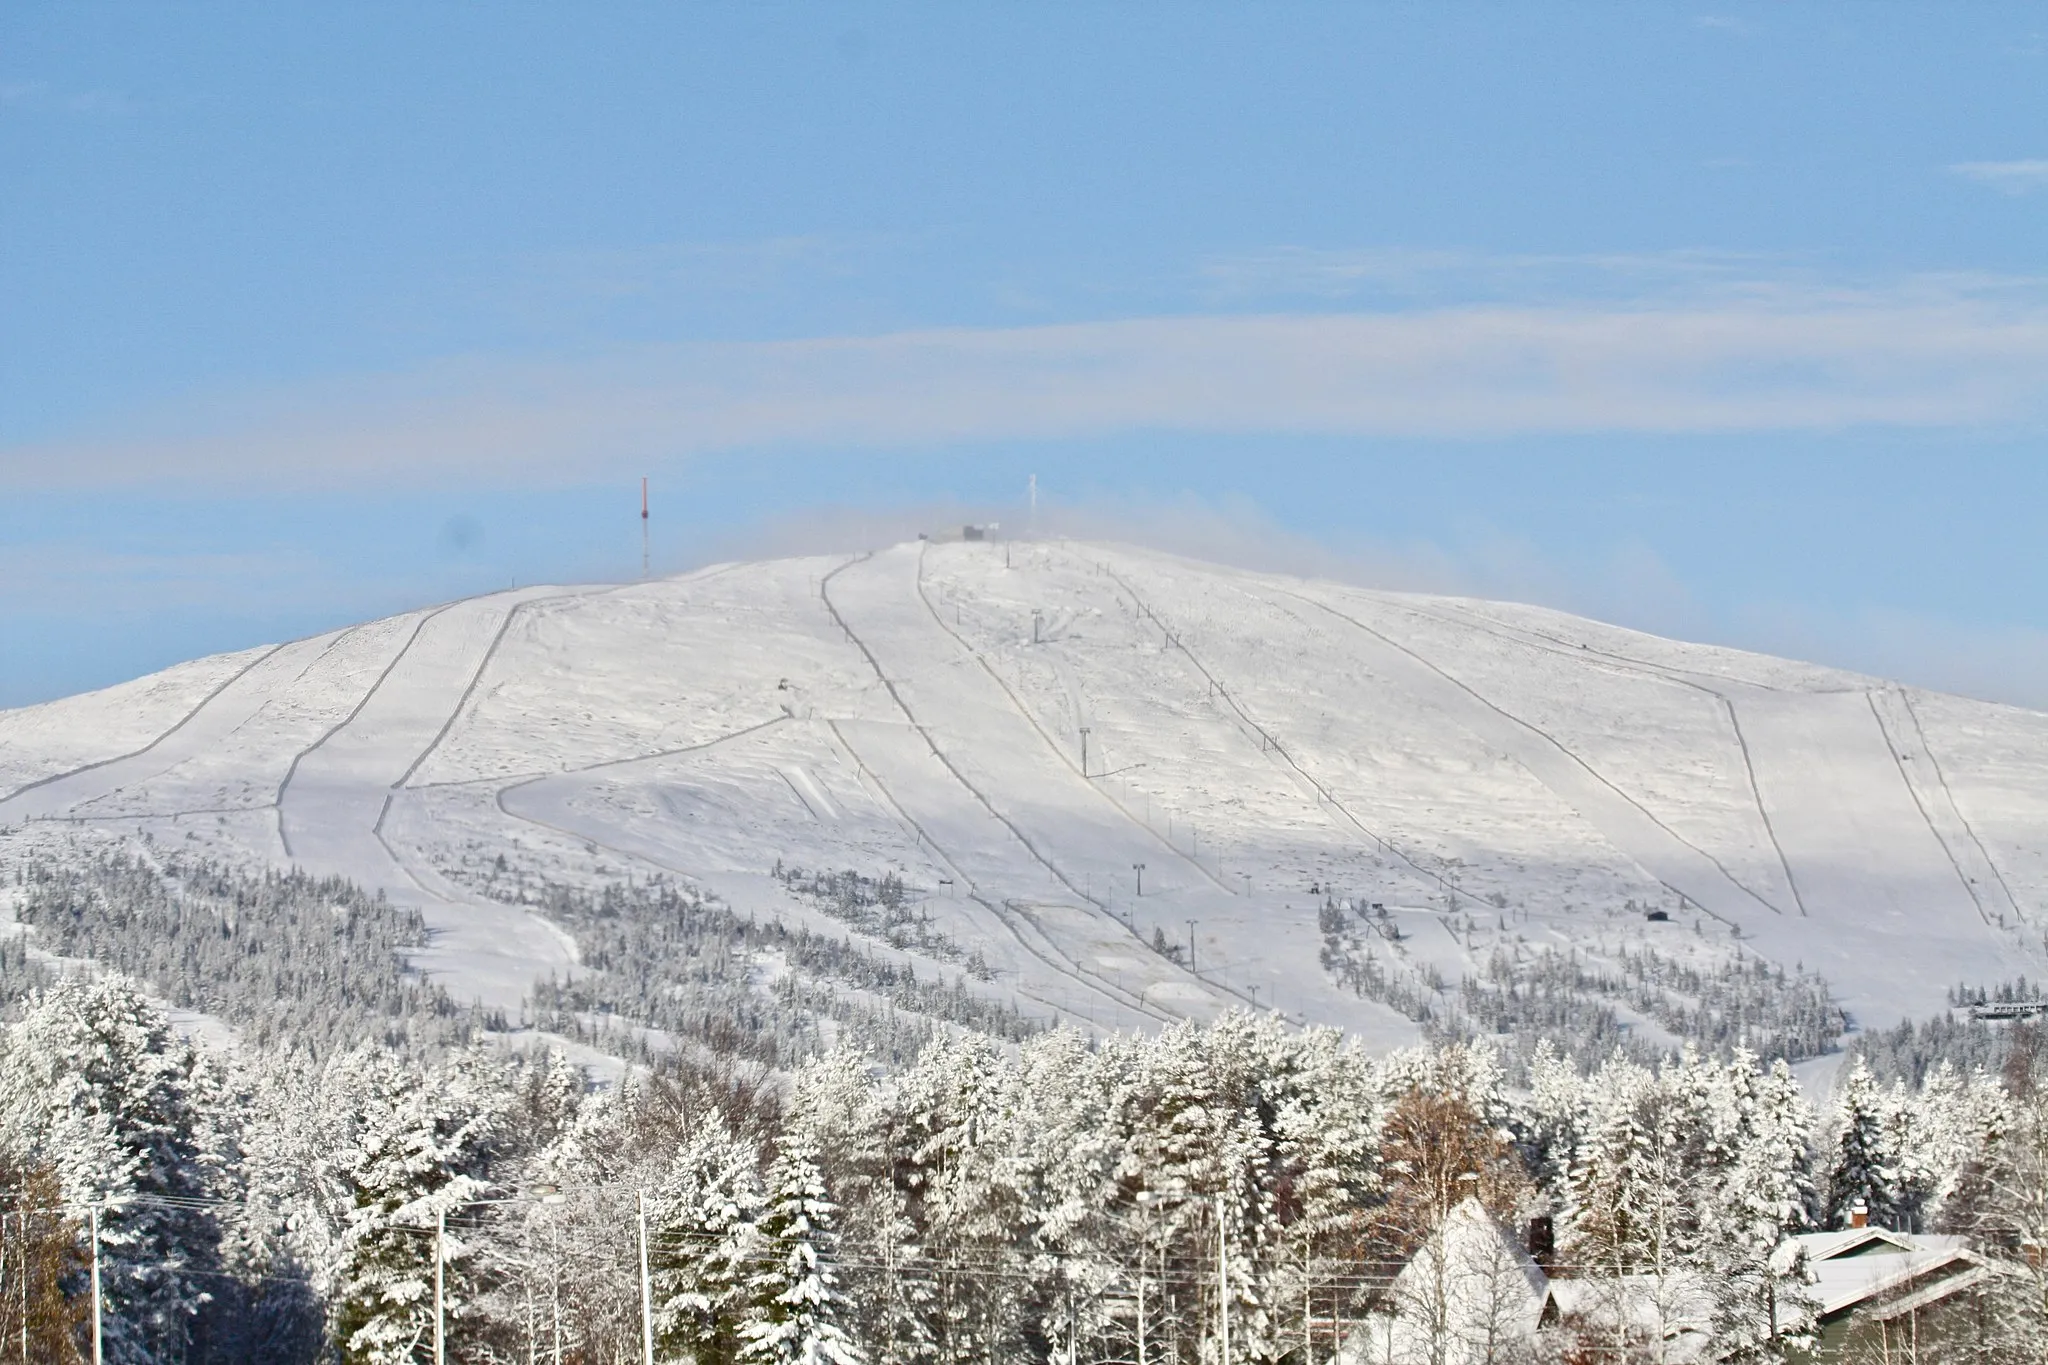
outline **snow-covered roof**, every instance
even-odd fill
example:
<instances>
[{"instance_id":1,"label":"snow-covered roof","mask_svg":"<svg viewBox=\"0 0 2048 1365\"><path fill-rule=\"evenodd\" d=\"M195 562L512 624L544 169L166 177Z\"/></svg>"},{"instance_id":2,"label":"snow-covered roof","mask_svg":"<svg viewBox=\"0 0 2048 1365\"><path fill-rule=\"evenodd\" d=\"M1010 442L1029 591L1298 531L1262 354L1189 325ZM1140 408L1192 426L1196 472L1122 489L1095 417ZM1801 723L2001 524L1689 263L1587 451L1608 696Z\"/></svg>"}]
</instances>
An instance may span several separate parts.
<instances>
[{"instance_id":1,"label":"snow-covered roof","mask_svg":"<svg viewBox=\"0 0 2048 1365\"><path fill-rule=\"evenodd\" d=\"M1796 1235L1793 1239L1805 1252L1809 1261L1815 1262L1847 1256L1911 1251L1916 1243L1908 1235L1879 1227L1868 1226Z\"/></svg>"},{"instance_id":2,"label":"snow-covered roof","mask_svg":"<svg viewBox=\"0 0 2048 1365\"><path fill-rule=\"evenodd\" d=\"M1549 1297L1549 1279L1514 1237L1498 1223L1477 1197L1466 1197L1399 1272L1382 1302L1383 1315L1354 1333L1344 1347L1344 1360L1369 1365L1412 1358L1425 1337L1439 1342L1445 1365L1471 1365L1496 1357L1505 1343L1528 1340L1540 1326Z\"/></svg>"},{"instance_id":3,"label":"snow-covered roof","mask_svg":"<svg viewBox=\"0 0 2048 1365\"><path fill-rule=\"evenodd\" d=\"M1699 1359L1707 1352L1713 1307L1711 1287L1701 1276L1684 1270L1662 1276L1632 1275L1594 1279L1561 1279L1550 1282L1550 1296L1560 1315L1609 1322L1621 1317L1630 1328L1663 1341L1662 1358L1674 1365Z\"/></svg>"},{"instance_id":4,"label":"snow-covered roof","mask_svg":"<svg viewBox=\"0 0 2048 1365\"><path fill-rule=\"evenodd\" d=\"M1801 1235L1794 1239L1806 1250L1814 1279L1813 1290L1823 1317L1838 1314L1873 1299L1891 1295L1931 1276L1937 1279L1911 1296L1930 1303L1981 1279L1981 1261L1957 1237L1911 1234L1880 1228L1863 1228Z\"/></svg>"}]
</instances>

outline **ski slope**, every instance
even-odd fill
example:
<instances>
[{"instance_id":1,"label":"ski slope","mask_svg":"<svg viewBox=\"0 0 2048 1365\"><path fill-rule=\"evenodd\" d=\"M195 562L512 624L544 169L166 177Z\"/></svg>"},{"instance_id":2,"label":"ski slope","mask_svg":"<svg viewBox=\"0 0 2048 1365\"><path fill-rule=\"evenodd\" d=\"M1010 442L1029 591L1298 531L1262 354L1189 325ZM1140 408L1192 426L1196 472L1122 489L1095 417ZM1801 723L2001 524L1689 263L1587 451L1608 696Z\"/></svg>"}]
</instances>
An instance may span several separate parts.
<instances>
[{"instance_id":1,"label":"ski slope","mask_svg":"<svg viewBox=\"0 0 2048 1365\"><path fill-rule=\"evenodd\" d=\"M1371 590L1229 569L1116 545L918 541L869 554L730 565L625 588L532 588L466 600L267 649L197 662L109 691L0 714L0 856L78 829L177 841L236 860L341 874L423 908L435 937L419 961L460 995L514 1008L534 977L575 970L573 943L487 890L522 875L578 883L665 873L760 912L847 933L768 874L774 866L901 875L940 934L991 968L972 990L1097 1029L1148 1028L1249 1003L1340 1026L1384 1047L1416 1036L1409 1020L1343 987L1321 963L1323 899L1386 905L1407 967L1453 985L1502 946L1554 944L1597 956L1640 944L1703 965L1743 953L1818 969L1865 1027L1941 1010L1948 985L2039 973L2048 918L2048 717L1791 661L1646 636L1540 608Z\"/></svg>"}]
</instances>

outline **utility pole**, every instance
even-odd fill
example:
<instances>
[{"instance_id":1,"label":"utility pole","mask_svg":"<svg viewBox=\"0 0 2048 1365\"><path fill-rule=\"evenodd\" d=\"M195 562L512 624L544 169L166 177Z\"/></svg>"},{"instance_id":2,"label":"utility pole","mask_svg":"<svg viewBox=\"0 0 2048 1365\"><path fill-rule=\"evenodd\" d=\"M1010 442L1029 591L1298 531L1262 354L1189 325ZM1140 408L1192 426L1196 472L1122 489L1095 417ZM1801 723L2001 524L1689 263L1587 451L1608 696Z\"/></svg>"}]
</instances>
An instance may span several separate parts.
<instances>
[{"instance_id":1,"label":"utility pole","mask_svg":"<svg viewBox=\"0 0 2048 1365\"><path fill-rule=\"evenodd\" d=\"M1303 1286L1304 1300L1303 1329L1304 1333L1303 1342L1304 1365L1314 1365L1313 1352L1313 1324L1312 1281L1309 1274L1312 1269L1312 1261L1306 1246L1304 1246L1304 1271Z\"/></svg>"},{"instance_id":2,"label":"utility pole","mask_svg":"<svg viewBox=\"0 0 2048 1365\"><path fill-rule=\"evenodd\" d=\"M29 1358L29 1280L25 1258L21 1278L21 1361L25 1365ZM26 1248L30 1236L29 1211L23 1207L18 1216L21 1227L22 1246Z\"/></svg>"},{"instance_id":3,"label":"utility pole","mask_svg":"<svg viewBox=\"0 0 2048 1365\"><path fill-rule=\"evenodd\" d=\"M638 1196L638 1223L641 1312L644 1365L654 1365L651 1298L651 1281L649 1269L646 1194L642 1190Z\"/></svg>"},{"instance_id":4,"label":"utility pole","mask_svg":"<svg viewBox=\"0 0 2048 1365\"><path fill-rule=\"evenodd\" d=\"M1145 1301L1144 1248L1139 1249L1139 1269L1136 1300L1137 1316L1137 1365L1146 1365L1145 1314Z\"/></svg>"},{"instance_id":5,"label":"utility pole","mask_svg":"<svg viewBox=\"0 0 2048 1365\"><path fill-rule=\"evenodd\" d=\"M103 1311L99 1225L99 1206L95 1204L89 1207L89 1234L92 1252L91 1271L91 1292L93 1321L92 1332L92 1365L103 1365ZM24 1262L24 1275L26 1278L26 1262ZM26 1315L23 1328L26 1334Z\"/></svg>"},{"instance_id":6,"label":"utility pole","mask_svg":"<svg viewBox=\"0 0 2048 1365\"><path fill-rule=\"evenodd\" d=\"M1230 1365L1230 1349L1229 1288L1227 1231L1225 1221L1225 1197L1220 1192L1215 1198L1218 1222L1220 1340L1222 1365Z\"/></svg>"},{"instance_id":7,"label":"utility pole","mask_svg":"<svg viewBox=\"0 0 2048 1365\"><path fill-rule=\"evenodd\" d=\"M1140 862L1132 864L1136 878L1136 896L1142 898L1142 874L1146 867L1145 863Z\"/></svg>"},{"instance_id":8,"label":"utility pole","mask_svg":"<svg viewBox=\"0 0 2048 1365\"><path fill-rule=\"evenodd\" d=\"M445 1210L437 1210L434 1246L434 1309L435 1315L433 1345L435 1365L445 1365L445 1333L444 1266Z\"/></svg>"},{"instance_id":9,"label":"utility pole","mask_svg":"<svg viewBox=\"0 0 2048 1365\"><path fill-rule=\"evenodd\" d=\"M1090 727L1082 725L1079 729L1081 753L1081 768L1084 779L1088 776L1088 737L1091 732Z\"/></svg>"},{"instance_id":10,"label":"utility pole","mask_svg":"<svg viewBox=\"0 0 2048 1365\"><path fill-rule=\"evenodd\" d=\"M1137 1365L1147 1365L1146 1353L1145 1248L1142 1239L1138 1251L1137 1316ZM1136 1203L1149 1214L1160 1195L1149 1189L1142 1189L1136 1192ZM1161 1245L1161 1293L1170 1297L1165 1281L1164 1268L1165 1247ZM1145 1221L1144 1235L1148 1240L1153 1224L1149 1215Z\"/></svg>"},{"instance_id":11,"label":"utility pole","mask_svg":"<svg viewBox=\"0 0 2048 1365\"><path fill-rule=\"evenodd\" d=\"M1198 921L1191 919L1186 921L1189 931L1189 969L1192 974L1196 972L1196 942L1195 931Z\"/></svg>"}]
</instances>

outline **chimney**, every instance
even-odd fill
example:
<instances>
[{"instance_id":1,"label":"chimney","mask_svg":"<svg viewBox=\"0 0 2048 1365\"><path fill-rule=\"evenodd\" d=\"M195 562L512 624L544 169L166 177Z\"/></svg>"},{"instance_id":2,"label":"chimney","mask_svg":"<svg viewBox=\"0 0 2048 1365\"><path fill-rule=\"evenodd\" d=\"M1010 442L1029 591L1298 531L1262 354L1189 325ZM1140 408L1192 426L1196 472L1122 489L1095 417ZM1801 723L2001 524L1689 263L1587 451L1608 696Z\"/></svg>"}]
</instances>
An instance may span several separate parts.
<instances>
[{"instance_id":1,"label":"chimney","mask_svg":"<svg viewBox=\"0 0 2048 1365\"><path fill-rule=\"evenodd\" d=\"M1867 1227L1869 1223L1867 1204L1862 1200L1858 1200L1851 1206L1850 1219L1850 1228L1859 1229Z\"/></svg>"}]
</instances>

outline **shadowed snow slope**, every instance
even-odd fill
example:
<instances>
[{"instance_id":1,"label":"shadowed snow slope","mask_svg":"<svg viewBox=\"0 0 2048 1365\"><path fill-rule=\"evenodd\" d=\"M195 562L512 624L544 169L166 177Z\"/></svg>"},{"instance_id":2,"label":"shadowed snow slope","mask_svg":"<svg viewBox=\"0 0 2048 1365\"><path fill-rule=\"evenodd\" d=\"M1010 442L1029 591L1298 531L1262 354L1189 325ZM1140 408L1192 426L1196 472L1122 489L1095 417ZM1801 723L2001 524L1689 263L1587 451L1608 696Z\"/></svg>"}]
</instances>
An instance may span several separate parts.
<instances>
[{"instance_id":1,"label":"shadowed snow slope","mask_svg":"<svg viewBox=\"0 0 2048 1365\"><path fill-rule=\"evenodd\" d=\"M1414 1036L1409 1021L1345 988L1320 964L1324 899L1387 907L1389 963L1453 984L1501 948L1573 947L1593 960L1641 945L1702 964L1745 952L1818 970L1866 1026L1941 1009L1947 985L2038 971L2048 910L2048 716L1909 689L1812 665L1658 639L1531 607L1380 592L1225 569L1123 547L1063 542L919 544L863 556L732 565L634 587L521 589L179 668L104 692L0 714L0 824L17 847L83 825L348 877L424 907L436 937L421 961L460 994L514 1006L532 978L573 968L573 945L506 899L522 875L574 882L666 872L764 913L816 916L767 874L775 864L902 876L939 932L994 969L986 991L1099 1027L1146 1027L1255 1001L1391 1044Z\"/></svg>"}]
</instances>

